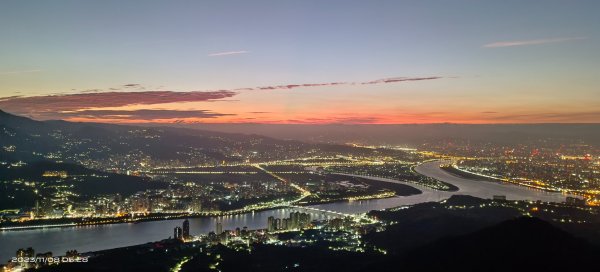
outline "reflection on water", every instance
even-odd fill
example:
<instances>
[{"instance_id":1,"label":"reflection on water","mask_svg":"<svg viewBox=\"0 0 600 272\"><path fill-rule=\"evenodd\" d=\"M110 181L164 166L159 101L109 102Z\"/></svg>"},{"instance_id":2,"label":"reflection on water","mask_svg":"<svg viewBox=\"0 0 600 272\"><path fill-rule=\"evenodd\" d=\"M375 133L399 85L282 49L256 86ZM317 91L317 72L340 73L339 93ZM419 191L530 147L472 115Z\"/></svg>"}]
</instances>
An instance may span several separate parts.
<instances>
[{"instance_id":1,"label":"reflection on water","mask_svg":"<svg viewBox=\"0 0 600 272\"><path fill-rule=\"evenodd\" d=\"M37 253L51 251L56 255L63 255L68 250L73 249L84 252L127 246L165 239L172 235L174 226L181 226L183 219L145 222L135 224L131 223L121 224L58 228L0 232L0 262L4 262L14 256L17 248L33 247ZM223 223L223 229L231 229L247 227L251 229L259 229L266 228L267 219L270 215L279 218L288 217L290 212L295 211L294 209L278 209L245 214L216 217L190 218L190 230L193 235L214 231L217 220ZM320 213L310 212L312 219L325 219L327 215Z\"/></svg>"},{"instance_id":2,"label":"reflection on water","mask_svg":"<svg viewBox=\"0 0 600 272\"><path fill-rule=\"evenodd\" d=\"M100 250L146 243L146 242L162 240L172 235L174 226L181 225L183 219L173 220L123 224L46 229L0 232L0 262L4 262L14 256L17 248L33 247L37 253L51 251L56 255L62 255L68 250L75 249L81 252ZM484 198L490 198L494 195L505 195L508 199L539 200L559 202L564 201L564 195L505 184L470 180L454 176L445 172L439 168L439 162L428 162L416 168L419 173L451 183L461 189L454 193L433 191L421 188L424 194L402 197L396 197L385 199L343 202L315 205L316 208L346 213L362 213L370 211L400 206L446 199L453 194L466 194ZM287 217L295 209L288 208L237 215L233 215L216 218L190 218L190 232L195 235L214 231L217 220L221 221L224 229L231 229L247 227L251 229L259 229L266 228L267 219L270 215L279 218ZM327 216L322 213L310 212L313 219L322 219Z\"/></svg>"},{"instance_id":3,"label":"reflection on water","mask_svg":"<svg viewBox=\"0 0 600 272\"><path fill-rule=\"evenodd\" d=\"M489 199L496 195L503 195L510 200L540 200L548 202L565 202L566 195L559 193L549 192L511 184L481 180L468 179L456 176L440 169L440 162L434 161L419 165L415 170L424 175L453 184L460 189L454 194L460 194L469 195L481 198Z\"/></svg>"}]
</instances>

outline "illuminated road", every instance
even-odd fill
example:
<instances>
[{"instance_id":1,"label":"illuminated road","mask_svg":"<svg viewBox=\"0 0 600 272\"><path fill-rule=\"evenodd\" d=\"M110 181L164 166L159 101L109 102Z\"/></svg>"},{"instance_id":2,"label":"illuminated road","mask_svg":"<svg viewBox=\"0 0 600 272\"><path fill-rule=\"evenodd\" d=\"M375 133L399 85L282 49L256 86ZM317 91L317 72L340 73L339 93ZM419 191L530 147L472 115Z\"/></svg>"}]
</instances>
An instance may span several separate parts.
<instances>
[{"instance_id":1,"label":"illuminated road","mask_svg":"<svg viewBox=\"0 0 600 272\"><path fill-rule=\"evenodd\" d=\"M292 208L314 213L315 212L319 212L323 214L328 214L339 217L351 217L355 220L368 220L372 222L377 222L377 220L372 218L370 218L364 213L345 213L333 210L328 210L320 208L316 206L299 206L291 205L290 208Z\"/></svg>"},{"instance_id":2,"label":"illuminated road","mask_svg":"<svg viewBox=\"0 0 600 272\"><path fill-rule=\"evenodd\" d=\"M291 201L291 203L295 203L300 201L311 194L310 191L307 190L291 182L289 182L285 179L278 175L266 169L265 169L258 164L254 164L251 166L253 166L276 178L285 184L290 186L297 190L301 193L300 197L296 199Z\"/></svg>"},{"instance_id":3,"label":"illuminated road","mask_svg":"<svg viewBox=\"0 0 600 272\"><path fill-rule=\"evenodd\" d=\"M330 210L326 210L312 207L308 206L299 206L291 205L288 207L292 208L306 210L314 212L328 213L333 215L340 216L355 216L355 214L348 214Z\"/></svg>"},{"instance_id":4,"label":"illuminated road","mask_svg":"<svg viewBox=\"0 0 600 272\"><path fill-rule=\"evenodd\" d=\"M294 210L303 209L313 215L312 219L323 219L327 217L350 216L354 218L361 218L361 214L369 211L441 200L449 198L452 194L464 194L484 198L490 198L494 195L506 195L507 199L536 200L559 202L564 201L565 196L558 193L551 193L509 184L503 184L486 181L461 178L448 173L439 168L440 160L421 164L415 169L418 173L450 183L458 187L459 192L443 192L409 183L389 179L364 176L357 176L371 179L407 185L420 189L422 194L370 200L341 202L313 205L306 207L283 207L271 210L239 214L223 215L219 217L212 217L190 218L193 234L207 233L214 230L216 222L222 222L224 229L231 229L246 226L250 229L260 229L266 227L268 216L279 218L287 217ZM39 252L52 251L56 254L64 254L65 250L74 249L81 251L98 250L126 246L164 239L170 235L174 226L181 225L182 219L144 222L137 224L123 224L88 226L69 228L61 228L0 232L0 244L15 246L0 247L0 259L5 259L13 255L17 247L32 246ZM278 203L282 206L287 206L291 203Z\"/></svg>"}]
</instances>

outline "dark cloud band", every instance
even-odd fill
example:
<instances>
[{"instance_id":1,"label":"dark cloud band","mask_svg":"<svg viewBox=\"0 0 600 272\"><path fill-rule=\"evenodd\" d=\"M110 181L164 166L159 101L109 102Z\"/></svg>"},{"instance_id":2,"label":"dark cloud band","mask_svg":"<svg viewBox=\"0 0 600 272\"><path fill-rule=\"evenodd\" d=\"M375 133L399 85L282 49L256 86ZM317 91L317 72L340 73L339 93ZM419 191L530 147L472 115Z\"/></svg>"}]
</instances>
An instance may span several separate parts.
<instances>
[{"instance_id":1,"label":"dark cloud band","mask_svg":"<svg viewBox=\"0 0 600 272\"><path fill-rule=\"evenodd\" d=\"M52 114L52 116L60 116L63 118L102 119L123 120L142 120L146 121L166 119L181 119L192 118L197 119L214 118L222 116L228 116L234 114L225 114L217 113L205 110L194 110L190 111L178 110L165 110L144 109L140 110L85 110L81 111Z\"/></svg>"},{"instance_id":2,"label":"dark cloud band","mask_svg":"<svg viewBox=\"0 0 600 272\"><path fill-rule=\"evenodd\" d=\"M384 84L400 82L432 80L444 78L437 76L430 77L400 77L388 78L364 82L337 82L293 84L267 86L248 88L241 88L230 90L204 91L190 91L186 92L174 91L145 91L145 87L140 84L127 84L120 86L121 91L115 91L112 87L109 91L95 90L88 92L82 92L74 94L62 94L39 96L16 96L0 98L0 109L13 113L27 116L38 119L57 119L80 118L95 119L142 119L146 120L196 117L197 118L212 118L224 115L200 111L182 111L154 110L146 109L134 111L91 110L95 109L120 107L134 105L155 105L169 103L223 101L234 96L241 91L282 90L289 90L299 88L306 88L332 86ZM135 88L139 91L130 91Z\"/></svg>"}]
</instances>

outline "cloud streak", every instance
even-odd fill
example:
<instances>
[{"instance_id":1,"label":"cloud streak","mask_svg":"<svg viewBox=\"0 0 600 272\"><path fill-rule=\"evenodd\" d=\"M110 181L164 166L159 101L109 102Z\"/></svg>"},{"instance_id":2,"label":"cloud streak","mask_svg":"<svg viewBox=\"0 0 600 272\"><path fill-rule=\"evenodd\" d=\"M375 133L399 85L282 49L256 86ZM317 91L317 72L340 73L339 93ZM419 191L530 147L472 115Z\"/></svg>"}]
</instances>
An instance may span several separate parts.
<instances>
[{"instance_id":1,"label":"cloud streak","mask_svg":"<svg viewBox=\"0 0 600 272\"><path fill-rule=\"evenodd\" d=\"M432 76L430 77L394 77L362 82L340 82L318 83L290 84L284 85L279 85L267 86L252 88L245 88L245 90L287 90L299 88L313 87L332 86L355 85L364 85L383 84L404 82L417 81L423 81L440 79L445 78L440 76Z\"/></svg>"},{"instance_id":2,"label":"cloud streak","mask_svg":"<svg viewBox=\"0 0 600 272\"><path fill-rule=\"evenodd\" d=\"M433 77L398 77L382 79L371 81L366 82L362 82L359 84L366 85L376 84L389 83L403 82L410 81L419 81L432 80L444 78L439 76L435 76Z\"/></svg>"},{"instance_id":3,"label":"cloud streak","mask_svg":"<svg viewBox=\"0 0 600 272\"><path fill-rule=\"evenodd\" d=\"M243 50L239 51L233 51L219 52L208 54L209 57L228 56L231 55L246 54L250 52L248 51Z\"/></svg>"},{"instance_id":4,"label":"cloud streak","mask_svg":"<svg viewBox=\"0 0 600 272\"><path fill-rule=\"evenodd\" d=\"M538 39L532 40L527 40L509 41L505 41L490 43L483 46L485 48L495 48L508 47L519 46L538 45L545 44L558 43L577 40L581 40L588 39L585 37L565 37L563 38Z\"/></svg>"},{"instance_id":5,"label":"cloud streak","mask_svg":"<svg viewBox=\"0 0 600 272\"><path fill-rule=\"evenodd\" d=\"M99 118L126 119L121 117L148 119L151 114L155 114L154 119L158 119L160 114L167 119L174 118L184 118L192 112L143 111L133 112L124 112L106 111L101 108L112 108L136 105L146 105L150 108L154 105L169 103L196 102L229 101L224 99L236 96L240 92L275 90L289 90L301 88L382 84L417 81L435 80L445 78L438 76L430 77L394 77L362 82L337 82L315 83L291 84L218 90L214 91L146 91L143 85L135 83L126 84L119 87L125 91L117 91L110 89L110 91L103 91L99 89L95 89L73 94L59 94L39 96L15 96L0 98L0 109L13 113L24 115L38 119L48 119L81 118L85 115L89 119ZM208 113L204 112L197 118L209 118ZM182 113L182 116L174 116ZM224 115L213 115L216 117ZM197 110L194 114L198 114Z\"/></svg>"},{"instance_id":6,"label":"cloud streak","mask_svg":"<svg viewBox=\"0 0 600 272\"><path fill-rule=\"evenodd\" d=\"M49 117L62 117L62 119L100 119L123 120L147 121L171 119L188 119L186 118L202 119L233 115L234 114L227 114L217 113L205 110L175 110L153 109L143 109L141 110L86 110L71 112L52 113Z\"/></svg>"},{"instance_id":7,"label":"cloud streak","mask_svg":"<svg viewBox=\"0 0 600 272\"><path fill-rule=\"evenodd\" d=\"M573 122L573 120L578 120L583 123L589 122L594 123L600 122L600 110L590 111L564 112L552 112L530 113L525 112L523 113L514 113L502 114L498 113L498 115L486 117L483 119L492 122L504 122L525 123L533 122L547 123L549 122L554 123Z\"/></svg>"},{"instance_id":8,"label":"cloud streak","mask_svg":"<svg viewBox=\"0 0 600 272\"><path fill-rule=\"evenodd\" d=\"M150 105L168 103L185 102L212 101L232 97L237 93L230 91L223 90L221 91L199 91L185 92L163 91L125 92L113 92L87 93L56 95L25 97L14 97L0 98L0 108L10 112L29 115L33 117L44 115L44 113L54 113L83 110L82 109L109 107L118 107L132 105Z\"/></svg>"}]
</instances>

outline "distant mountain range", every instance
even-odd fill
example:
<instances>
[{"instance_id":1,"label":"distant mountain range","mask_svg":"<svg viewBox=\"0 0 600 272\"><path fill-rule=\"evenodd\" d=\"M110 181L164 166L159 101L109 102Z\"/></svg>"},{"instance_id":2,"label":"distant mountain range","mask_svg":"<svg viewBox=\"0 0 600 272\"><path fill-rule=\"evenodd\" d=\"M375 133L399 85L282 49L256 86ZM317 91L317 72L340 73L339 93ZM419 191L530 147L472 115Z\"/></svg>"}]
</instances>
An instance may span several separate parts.
<instances>
[{"instance_id":1,"label":"distant mountain range","mask_svg":"<svg viewBox=\"0 0 600 272\"><path fill-rule=\"evenodd\" d=\"M373 144L404 144L416 146L425 143L452 141L467 143L482 143L519 144L544 141L558 143L582 143L600 145L600 124L542 124L520 125L470 125L448 124L413 125L282 125L246 124L148 125L120 125L97 123L81 123L61 121L38 121L0 111L0 160L7 161L22 160L26 161L46 159L90 165L97 162L110 162L117 168L119 164L151 160L184 165L227 161L234 162L252 158L259 160L270 159L282 159L307 155L314 151L338 153L355 153L361 150L340 144L350 142Z\"/></svg>"},{"instance_id":2,"label":"distant mountain range","mask_svg":"<svg viewBox=\"0 0 600 272\"><path fill-rule=\"evenodd\" d=\"M505 144L511 144L535 141L541 139L551 139L565 141L584 141L590 144L600 144L600 123L594 124L402 124L394 125L360 124L356 125L330 124L325 125L283 124L174 124L176 126L232 133L238 133L259 134L280 139L301 140L307 142L345 143L352 142L371 144L421 144L425 142L433 142L453 139L474 142L493 142Z\"/></svg>"},{"instance_id":3,"label":"distant mountain range","mask_svg":"<svg viewBox=\"0 0 600 272\"><path fill-rule=\"evenodd\" d=\"M255 153L257 157L266 156L278 157L310 150L312 146L296 141L285 141L257 135L236 134L185 128L161 127L147 127L91 123L81 123L61 121L38 121L0 111L0 141L3 148L0 151L0 159L9 160L23 160L27 161L53 158L70 162L80 162L86 160L116 160L120 157L130 156L140 156L139 160L148 157L155 160L172 161L182 160L186 163L193 163L197 161L210 161L219 162L223 160L231 161L240 160L242 156L249 152Z\"/></svg>"}]
</instances>

